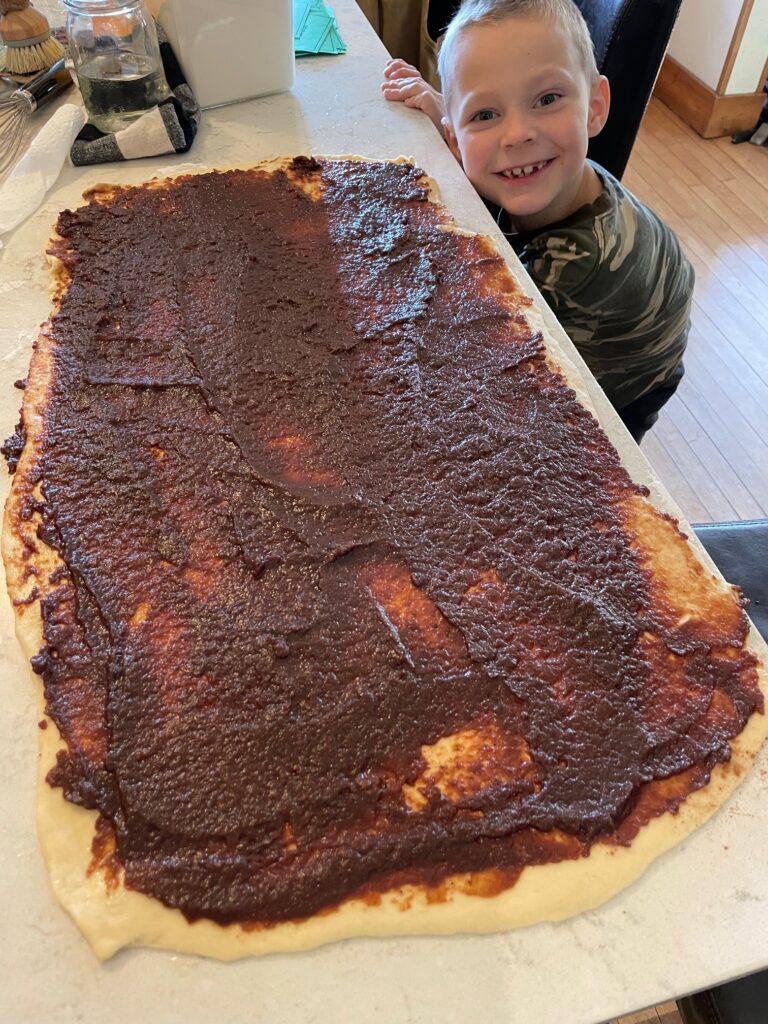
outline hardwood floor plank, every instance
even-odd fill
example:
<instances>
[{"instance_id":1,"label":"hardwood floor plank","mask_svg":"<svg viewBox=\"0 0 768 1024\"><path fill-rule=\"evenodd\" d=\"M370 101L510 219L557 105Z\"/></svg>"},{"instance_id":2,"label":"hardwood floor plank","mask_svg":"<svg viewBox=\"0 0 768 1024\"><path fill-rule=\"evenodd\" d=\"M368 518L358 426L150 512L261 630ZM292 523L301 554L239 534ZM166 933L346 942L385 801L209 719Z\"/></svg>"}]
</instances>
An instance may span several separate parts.
<instances>
[{"instance_id":1,"label":"hardwood floor plank","mask_svg":"<svg viewBox=\"0 0 768 1024\"><path fill-rule=\"evenodd\" d=\"M723 188L722 185L705 173L699 175L700 180L692 187L701 186L705 187L711 193L706 200L717 209L726 209L725 217L738 229L739 225L743 226L749 234L760 240L764 240L768 226L768 211L763 208L752 211L746 208L743 199L744 191L756 192L753 186L748 182L739 182L739 192L735 192L733 188Z\"/></svg>"},{"instance_id":2,"label":"hardwood floor plank","mask_svg":"<svg viewBox=\"0 0 768 1024\"><path fill-rule=\"evenodd\" d=\"M632 192L645 196L648 203L674 230L696 270L698 291L715 276L717 283L728 288L736 302L744 306L754 318L762 319L768 300L768 282L764 276L766 261L757 251L732 232L719 215L713 211L701 218L701 204L694 201L695 191L679 184L673 188L665 183L663 174L640 154L625 178ZM709 240L714 233L720 237L719 249L713 249ZM667 166L673 175L677 165L668 162Z\"/></svg>"},{"instance_id":3,"label":"hardwood floor plank","mask_svg":"<svg viewBox=\"0 0 768 1024\"><path fill-rule=\"evenodd\" d=\"M648 1010L624 1016L616 1020L615 1024L658 1024L658 1018L654 1010Z\"/></svg>"},{"instance_id":4,"label":"hardwood floor plank","mask_svg":"<svg viewBox=\"0 0 768 1024\"><path fill-rule=\"evenodd\" d=\"M758 185L765 189L765 184L768 179L768 146L755 146L749 143L734 145L728 139L717 139L714 148L722 154L727 151L730 159L739 164L743 171L754 178Z\"/></svg>"},{"instance_id":5,"label":"hardwood floor plank","mask_svg":"<svg viewBox=\"0 0 768 1024\"><path fill-rule=\"evenodd\" d=\"M692 186L692 192L703 201L705 209L701 211L702 219L711 224L715 231L723 231L722 240L731 244L744 243L756 252L761 259L768 259L768 220L755 214L746 215L740 204L736 203L732 195L729 201L716 194L705 184Z\"/></svg>"},{"instance_id":6,"label":"hardwood floor plank","mask_svg":"<svg viewBox=\"0 0 768 1024\"><path fill-rule=\"evenodd\" d=\"M726 336L722 334L704 311L695 307L686 363L689 373L693 373L698 384L711 394L714 403L723 403L726 409L735 411L744 443L750 451L755 441L765 444L764 435L758 428L764 419L768 403L768 385L759 378Z\"/></svg>"},{"instance_id":7,"label":"hardwood floor plank","mask_svg":"<svg viewBox=\"0 0 768 1024\"><path fill-rule=\"evenodd\" d=\"M670 1002L660 1005L655 1008L661 1024L682 1024L682 1019L675 1002Z\"/></svg>"},{"instance_id":8,"label":"hardwood floor plank","mask_svg":"<svg viewBox=\"0 0 768 1024\"><path fill-rule=\"evenodd\" d=\"M724 245L704 266L700 262L696 267L700 285L698 293L700 297L702 288L710 284L719 284L728 290L732 299L746 310L755 320L762 321L762 312L768 291L765 283L760 275L765 262L745 247ZM696 244L696 254L703 263L701 254L702 240L694 231L686 231L685 240L692 248Z\"/></svg>"},{"instance_id":9,"label":"hardwood floor plank","mask_svg":"<svg viewBox=\"0 0 768 1024\"><path fill-rule=\"evenodd\" d=\"M702 458L708 458L708 464L719 485L735 508L739 518L762 518L768 515L768 486L759 479L752 456L742 448L714 406L703 397L693 382L689 380L682 396L686 412L689 416L692 438L686 437ZM678 423L686 418L678 415ZM712 431L714 437L710 437L708 431Z\"/></svg>"},{"instance_id":10,"label":"hardwood floor plank","mask_svg":"<svg viewBox=\"0 0 768 1024\"><path fill-rule=\"evenodd\" d=\"M699 312L694 320L690 336L687 362L688 376L717 413L719 427L727 432L750 453L757 468L763 472L768 482L768 468L765 461L768 456L768 439L758 427L768 407L768 386L753 374L728 343L713 327L709 330L705 328L706 318Z\"/></svg>"},{"instance_id":11,"label":"hardwood floor plank","mask_svg":"<svg viewBox=\"0 0 768 1024\"><path fill-rule=\"evenodd\" d=\"M636 153L646 159L650 158L654 161L659 161L662 167L666 168L668 174L670 168L674 168L674 177L680 183L687 186L704 184L716 191L722 189L724 185L722 170L716 172L698 160L694 161L690 160L690 150L687 143L674 143L651 136L639 138L632 156ZM667 179L667 183L672 179Z\"/></svg>"},{"instance_id":12,"label":"hardwood floor plank","mask_svg":"<svg viewBox=\"0 0 768 1024\"><path fill-rule=\"evenodd\" d=\"M731 507L733 514L729 516L713 515L715 519L728 518L739 519L760 518L762 514L760 507L723 456L714 439L708 434L707 429L712 429L714 425L708 424L701 412L701 404L693 386L686 388L681 387L679 394L680 401L676 404L674 425L691 451L705 469L713 485L712 500L725 510ZM696 415L698 409L701 418Z\"/></svg>"},{"instance_id":13,"label":"hardwood floor plank","mask_svg":"<svg viewBox=\"0 0 768 1024\"><path fill-rule=\"evenodd\" d=\"M732 183L734 179L740 179L744 173L738 160L733 159L732 154L727 149L717 147L712 140L705 140L660 102L652 100L651 105L657 118L655 122L658 126L656 130L669 143L685 143L692 161L701 162L715 173L719 173L724 186Z\"/></svg>"},{"instance_id":14,"label":"hardwood floor plank","mask_svg":"<svg viewBox=\"0 0 768 1024\"><path fill-rule=\"evenodd\" d=\"M698 145L700 138L698 134L662 103L652 99L648 107L640 129L639 135L650 135L668 141L684 141L691 147Z\"/></svg>"},{"instance_id":15,"label":"hardwood floor plank","mask_svg":"<svg viewBox=\"0 0 768 1024\"><path fill-rule=\"evenodd\" d=\"M706 279L706 287L700 287L698 283L695 293L695 306L704 312L718 330L739 353L752 372L768 385L768 329L762 327L748 311L736 304L734 295L713 274Z\"/></svg>"},{"instance_id":16,"label":"hardwood floor plank","mask_svg":"<svg viewBox=\"0 0 768 1024\"><path fill-rule=\"evenodd\" d=\"M765 212L765 188L752 178L743 174L738 178L738 189L734 194L738 196L738 200L747 211L758 214L761 217ZM731 190L732 184L728 190Z\"/></svg>"},{"instance_id":17,"label":"hardwood floor plank","mask_svg":"<svg viewBox=\"0 0 768 1024\"><path fill-rule=\"evenodd\" d=\"M659 420L657 440L663 445L671 459L679 466L684 468L686 479L696 492L706 511L708 521L718 521L739 519L735 509L710 473L705 463L701 460L683 435L678 424L687 420L682 395L677 395L673 400L675 404L664 421Z\"/></svg>"},{"instance_id":18,"label":"hardwood floor plank","mask_svg":"<svg viewBox=\"0 0 768 1024\"><path fill-rule=\"evenodd\" d=\"M659 425L643 439L642 449L644 454L653 467L662 483L682 511L686 519L692 523L711 522L712 518L706 507L701 501L695 488L689 481L676 462L669 454L657 435L663 431L663 422L660 417Z\"/></svg>"},{"instance_id":19,"label":"hardwood floor plank","mask_svg":"<svg viewBox=\"0 0 768 1024\"><path fill-rule=\"evenodd\" d=\"M655 1007L618 1018L610 1024L683 1024L675 1002L668 1002Z\"/></svg>"},{"instance_id":20,"label":"hardwood floor plank","mask_svg":"<svg viewBox=\"0 0 768 1024\"><path fill-rule=\"evenodd\" d=\"M697 213L697 208L693 197L690 192L681 188L676 193L666 180L667 176L659 173L654 152L646 150L633 154L630 173L624 175L628 183L632 174L636 174L649 186L653 189L656 196L657 204L651 208L665 220L672 214L676 219L695 220ZM664 211L659 207L660 203Z\"/></svg>"},{"instance_id":21,"label":"hardwood floor plank","mask_svg":"<svg viewBox=\"0 0 768 1024\"><path fill-rule=\"evenodd\" d=\"M697 163L691 163L681 158L679 152L674 151L675 147L655 137L649 135L638 138L633 151L633 159L638 156L647 162L660 160L663 167L667 170L670 162L674 161L674 168L680 182L687 186L704 183L718 183L720 179Z\"/></svg>"},{"instance_id":22,"label":"hardwood floor plank","mask_svg":"<svg viewBox=\"0 0 768 1024\"><path fill-rule=\"evenodd\" d=\"M751 312L761 318L768 298L768 283L764 274L768 251L768 220L763 231L747 224L747 215L743 211L738 214L738 227L729 219L732 214L730 206L713 193L709 187L701 183L689 185L679 180L678 173L683 164L678 158L651 152L648 157L641 151L632 162L632 173L638 173L645 183L653 188L656 203L648 203L673 229L684 244L688 243L697 254L710 261L719 260L728 270L728 286L738 295L747 290L746 301ZM715 237L719 246L714 251L705 239Z\"/></svg>"}]
</instances>

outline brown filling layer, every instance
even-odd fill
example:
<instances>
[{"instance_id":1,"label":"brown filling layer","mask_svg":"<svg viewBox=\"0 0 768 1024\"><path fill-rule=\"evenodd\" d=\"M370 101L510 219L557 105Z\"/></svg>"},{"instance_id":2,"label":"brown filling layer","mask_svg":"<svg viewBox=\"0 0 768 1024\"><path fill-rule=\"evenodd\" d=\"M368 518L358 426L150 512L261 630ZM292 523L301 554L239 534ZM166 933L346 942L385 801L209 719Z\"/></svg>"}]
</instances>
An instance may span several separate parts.
<instances>
[{"instance_id":1,"label":"brown filling layer","mask_svg":"<svg viewBox=\"0 0 768 1024\"><path fill-rule=\"evenodd\" d=\"M428 200L420 173L409 166L298 159L289 173L229 172L180 179L157 189L125 189L60 218L55 249L71 280L49 329L57 347L40 461L45 541L61 553L60 588L43 603L45 645L37 660L49 711L69 746L49 778L70 800L102 812L99 850L114 851L128 884L194 916L262 923L305 917L348 897L409 880L437 885L452 873L494 868L503 887L526 865L581 855L598 836L626 842L648 817L674 807L705 780L759 701L740 611L730 634L734 657L710 657L717 629L676 627L655 601L618 509L638 494L598 425L545 360L541 340L511 308L502 261L484 241L440 230L448 218ZM648 637L676 664L668 681L651 672ZM310 198L296 181L322 185L322 198Z\"/></svg>"}]
</instances>

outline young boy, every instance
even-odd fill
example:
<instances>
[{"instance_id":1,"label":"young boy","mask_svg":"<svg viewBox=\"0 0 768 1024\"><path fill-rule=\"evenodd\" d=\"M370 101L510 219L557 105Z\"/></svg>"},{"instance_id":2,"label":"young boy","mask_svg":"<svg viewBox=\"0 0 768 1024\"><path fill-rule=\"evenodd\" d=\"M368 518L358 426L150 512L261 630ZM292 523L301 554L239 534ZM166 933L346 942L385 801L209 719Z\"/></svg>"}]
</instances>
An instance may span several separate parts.
<instances>
[{"instance_id":1,"label":"young boy","mask_svg":"<svg viewBox=\"0 0 768 1024\"><path fill-rule=\"evenodd\" d=\"M606 123L610 100L609 82L598 73L588 29L573 0L465 0L445 33L437 60L444 96L426 84L415 69L397 60L386 65L383 95L424 110L439 127L466 174L494 214L522 262L638 443L681 381L694 279L693 271L671 230L611 175L586 159L588 142Z\"/></svg>"}]
</instances>

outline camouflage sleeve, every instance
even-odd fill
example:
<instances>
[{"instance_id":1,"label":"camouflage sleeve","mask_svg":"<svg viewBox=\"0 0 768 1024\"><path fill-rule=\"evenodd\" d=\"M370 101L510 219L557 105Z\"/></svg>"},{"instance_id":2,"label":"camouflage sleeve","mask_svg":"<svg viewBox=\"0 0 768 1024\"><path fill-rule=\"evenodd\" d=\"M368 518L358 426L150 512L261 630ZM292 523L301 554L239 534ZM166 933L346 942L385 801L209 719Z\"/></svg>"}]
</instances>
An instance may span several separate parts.
<instances>
[{"instance_id":1,"label":"camouflage sleeve","mask_svg":"<svg viewBox=\"0 0 768 1024\"><path fill-rule=\"evenodd\" d=\"M679 364L686 344L694 274L673 233L650 211L618 186L599 212L536 236L520 256L537 286L614 405L619 409L667 379Z\"/></svg>"},{"instance_id":2,"label":"camouflage sleeve","mask_svg":"<svg viewBox=\"0 0 768 1024\"><path fill-rule=\"evenodd\" d=\"M550 234L542 247L533 249L527 268L548 303L556 313L568 308L570 298L575 297L583 287L588 287L599 269L598 251L585 245L578 232Z\"/></svg>"}]
</instances>

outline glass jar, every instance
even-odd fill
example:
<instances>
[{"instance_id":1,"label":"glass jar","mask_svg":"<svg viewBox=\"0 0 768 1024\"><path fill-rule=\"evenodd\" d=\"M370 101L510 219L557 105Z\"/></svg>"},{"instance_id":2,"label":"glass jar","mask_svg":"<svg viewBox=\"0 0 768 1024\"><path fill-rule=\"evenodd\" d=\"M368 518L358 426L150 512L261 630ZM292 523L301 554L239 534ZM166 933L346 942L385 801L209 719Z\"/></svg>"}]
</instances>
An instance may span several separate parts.
<instances>
[{"instance_id":1,"label":"glass jar","mask_svg":"<svg viewBox=\"0 0 768 1024\"><path fill-rule=\"evenodd\" d=\"M162 66L155 24L141 0L64 0L67 11L67 30L71 54L89 121L103 132L119 131L170 95Z\"/></svg>"}]
</instances>

